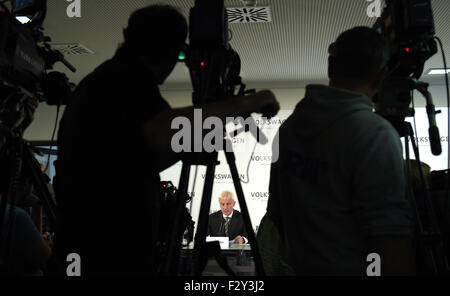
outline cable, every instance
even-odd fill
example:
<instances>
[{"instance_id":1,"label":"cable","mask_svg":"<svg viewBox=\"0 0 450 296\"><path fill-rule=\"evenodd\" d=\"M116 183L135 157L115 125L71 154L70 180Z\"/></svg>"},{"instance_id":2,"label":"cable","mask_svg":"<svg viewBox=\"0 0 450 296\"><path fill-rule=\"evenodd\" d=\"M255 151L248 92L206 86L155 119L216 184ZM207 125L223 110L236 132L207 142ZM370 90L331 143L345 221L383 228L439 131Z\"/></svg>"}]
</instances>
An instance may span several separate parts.
<instances>
[{"instance_id":1,"label":"cable","mask_svg":"<svg viewBox=\"0 0 450 296\"><path fill-rule=\"evenodd\" d=\"M419 142L419 138L416 122L415 106L414 95L414 90L411 90L412 105L413 111L414 109L413 121L414 127L414 131L417 141L418 142Z\"/></svg>"},{"instance_id":2,"label":"cable","mask_svg":"<svg viewBox=\"0 0 450 296\"><path fill-rule=\"evenodd\" d=\"M450 95L448 78L448 74L446 70L448 69L447 66L445 54L442 42L439 37L434 37L438 42L440 46L442 55L445 72L445 81L447 97L447 120L448 126L447 124L448 132L448 136L447 140L448 144L448 153L447 157L448 163L448 167L450 170L450 159L449 155L450 153L450 118L449 120L450 112Z\"/></svg>"},{"instance_id":3,"label":"cable","mask_svg":"<svg viewBox=\"0 0 450 296\"><path fill-rule=\"evenodd\" d=\"M198 169L198 165L195 165L195 170L193 182L192 187L191 194L194 195L195 193L195 188L197 179ZM193 201L194 196L191 196L190 207L189 213L191 214L192 213Z\"/></svg>"},{"instance_id":4,"label":"cable","mask_svg":"<svg viewBox=\"0 0 450 296\"><path fill-rule=\"evenodd\" d=\"M249 170L252 159L256 148L256 146L258 142L256 141L254 146L253 149L253 150L249 159L246 171L247 179L247 181L246 181L242 179L241 180L242 183L244 184L248 184L250 181L249 174Z\"/></svg>"},{"instance_id":5,"label":"cable","mask_svg":"<svg viewBox=\"0 0 450 296\"><path fill-rule=\"evenodd\" d=\"M51 139L50 146L48 153L47 163L45 169L45 173L49 172L48 171L49 166L50 162L50 159L52 151L54 138L57 128L59 116L60 109L60 105L58 105L57 108L56 120L55 121L54 130L53 130Z\"/></svg>"},{"instance_id":6,"label":"cable","mask_svg":"<svg viewBox=\"0 0 450 296\"><path fill-rule=\"evenodd\" d=\"M249 171L250 165L256 149L256 147L258 143L257 139L255 139L255 143L253 149L253 150L249 159L246 171L247 179L247 181L244 181L242 178L241 181L244 184L248 184L250 182ZM265 123L266 122L263 122L260 130L264 127Z\"/></svg>"}]
</instances>

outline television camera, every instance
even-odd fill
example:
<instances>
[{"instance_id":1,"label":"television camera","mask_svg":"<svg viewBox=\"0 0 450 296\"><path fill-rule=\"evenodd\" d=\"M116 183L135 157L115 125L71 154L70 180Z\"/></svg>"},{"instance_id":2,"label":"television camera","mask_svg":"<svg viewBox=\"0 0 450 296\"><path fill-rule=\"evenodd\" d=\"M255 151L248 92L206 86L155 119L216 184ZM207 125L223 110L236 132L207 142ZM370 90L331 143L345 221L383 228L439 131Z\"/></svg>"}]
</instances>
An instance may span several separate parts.
<instances>
[{"instance_id":1,"label":"television camera","mask_svg":"<svg viewBox=\"0 0 450 296\"><path fill-rule=\"evenodd\" d=\"M449 274L449 260L450 252L445 251L441 230L450 227L439 222L436 213L436 203L431 197L428 181L425 176L413 130L411 124L405 121L405 118L414 116L414 109L410 108L414 90L418 91L425 97L429 126L429 137L432 155L440 155L442 151L439 132L436 122L436 110L427 83L418 81L423 72L425 62L437 52L437 48L433 13L430 0L386 0L386 6L381 16L373 27L388 40L391 55L388 64L389 74L378 94L374 99L376 113L386 118L398 130L400 137L405 137L406 173L408 185L407 192L407 197L413 208L415 216L417 259L418 274ZM413 188L410 176L412 177L409 150L409 141L411 141L417 164L420 180L418 188ZM444 207L443 211L448 211Z\"/></svg>"},{"instance_id":2,"label":"television camera","mask_svg":"<svg viewBox=\"0 0 450 296\"><path fill-rule=\"evenodd\" d=\"M190 73L193 90L193 105L199 107L203 105L230 98L237 95L242 97L255 90L245 90L246 86L240 77L241 65L240 57L230 44L227 12L224 5L224 0L196 0L194 7L190 9L189 28L189 45L186 50L185 61ZM219 164L218 159L218 152L193 154L184 157L179 184L179 194L186 195L191 165L203 165L207 167L202 197L191 266L188 268L193 275L201 275L207 263L208 257L215 257L219 265L230 275L234 274L220 250L218 242L206 243L206 239L214 178L215 166ZM163 274L170 275L178 274L178 259L180 255L180 247L183 233L180 221L175 221L167 260ZM243 216L246 229L253 229L238 173L233 152L229 151L224 151L229 166L239 203ZM266 142L266 138L261 134L254 121L250 118L250 114L243 114L241 122L242 128L234 133L251 131L258 142ZM251 246L257 275L264 275L262 263L254 232L250 231L248 240ZM184 205L179 201L176 217L182 217ZM224 147L232 147L231 143L224 129ZM275 110L262 110L263 116L276 114ZM244 124L244 118L251 119Z\"/></svg>"},{"instance_id":3,"label":"television camera","mask_svg":"<svg viewBox=\"0 0 450 296\"><path fill-rule=\"evenodd\" d=\"M27 100L32 99L52 105L60 106L66 104L73 87L65 74L58 72L49 72L56 62L61 62L74 72L77 70L65 59L61 52L52 49L49 43L51 39L44 35L42 26L47 10L47 0L15 0L15 1L0 1L0 153L0 195L2 196L0 204L0 272L10 273L12 267L11 258L14 234L13 227L15 218L14 209L20 197L18 193L25 182L31 182L34 188L34 193L40 200L45 212L49 228L54 230L56 223L56 204L47 186L49 179L41 170L41 166L35 158L33 153L40 153L22 138L25 129L30 122L26 112ZM11 205L8 220L4 219L7 204ZM28 20L18 22L24 18Z\"/></svg>"},{"instance_id":4,"label":"television camera","mask_svg":"<svg viewBox=\"0 0 450 296\"><path fill-rule=\"evenodd\" d=\"M431 95L428 91L428 84L418 81L423 72L425 62L437 52L437 45L435 39L435 30L433 13L430 0L386 0L386 6L379 20L375 23L374 28L387 39L389 45L391 58L388 63L389 75L377 96L374 100L377 113L389 120L399 132L402 137L404 133L402 126L404 119L414 115L414 110L409 107L412 101L412 91L417 90L426 98L429 123L429 133L432 153L439 156L442 151L440 141L439 131L436 122L436 112Z\"/></svg>"},{"instance_id":5,"label":"television camera","mask_svg":"<svg viewBox=\"0 0 450 296\"><path fill-rule=\"evenodd\" d=\"M77 71L64 57L62 53L57 50L53 50L49 44L51 39L44 35L42 26L47 10L47 0L17 0L0 2L0 57L0 118L2 125L6 126L17 135L22 135L24 126L20 126L24 120L24 103L27 98L35 98L50 105L66 105L74 85L70 83L66 75L57 71L49 72L56 62L61 62L72 71ZM21 23L17 18L26 18L28 22ZM10 2L10 9L5 5Z\"/></svg>"},{"instance_id":6,"label":"television camera","mask_svg":"<svg viewBox=\"0 0 450 296\"><path fill-rule=\"evenodd\" d=\"M178 202L186 204L192 199L189 195L182 196L178 194L178 191L171 181L160 181L160 192L161 194L160 199L161 203L158 213L160 217L160 226L158 230L157 251L158 249L159 256L155 256L161 261L157 263L159 271L160 273L165 261L167 259L168 249L171 237L171 231L170 227L176 219L176 211ZM183 234L183 246L186 247L192 242L194 234L194 227L195 223L186 207L185 206L181 221ZM181 200L177 199L181 198Z\"/></svg>"}]
</instances>

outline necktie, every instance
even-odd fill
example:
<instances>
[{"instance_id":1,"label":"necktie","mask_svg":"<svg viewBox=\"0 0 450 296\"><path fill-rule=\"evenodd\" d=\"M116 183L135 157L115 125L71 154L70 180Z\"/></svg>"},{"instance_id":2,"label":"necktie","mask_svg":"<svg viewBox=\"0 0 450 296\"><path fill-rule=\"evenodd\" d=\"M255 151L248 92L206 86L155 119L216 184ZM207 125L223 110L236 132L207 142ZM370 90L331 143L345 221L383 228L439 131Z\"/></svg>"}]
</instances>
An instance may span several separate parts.
<instances>
[{"instance_id":1,"label":"necktie","mask_svg":"<svg viewBox=\"0 0 450 296\"><path fill-rule=\"evenodd\" d=\"M228 231L229 231L229 227L230 217L225 217L225 226L224 224L225 231L225 235L228 236L229 236Z\"/></svg>"}]
</instances>

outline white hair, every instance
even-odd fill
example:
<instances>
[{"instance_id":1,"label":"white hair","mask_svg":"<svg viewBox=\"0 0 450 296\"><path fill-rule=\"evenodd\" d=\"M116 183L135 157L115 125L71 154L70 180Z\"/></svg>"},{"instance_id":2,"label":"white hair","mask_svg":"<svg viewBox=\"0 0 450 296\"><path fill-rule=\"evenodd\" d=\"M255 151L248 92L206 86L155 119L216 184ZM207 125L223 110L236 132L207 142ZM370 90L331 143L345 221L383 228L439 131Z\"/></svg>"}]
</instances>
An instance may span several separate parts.
<instances>
[{"instance_id":1,"label":"white hair","mask_svg":"<svg viewBox=\"0 0 450 296\"><path fill-rule=\"evenodd\" d=\"M220 199L225 197L229 197L233 200L231 201L235 201L233 193L230 191L224 190L226 191L222 191L218 198L220 201Z\"/></svg>"}]
</instances>

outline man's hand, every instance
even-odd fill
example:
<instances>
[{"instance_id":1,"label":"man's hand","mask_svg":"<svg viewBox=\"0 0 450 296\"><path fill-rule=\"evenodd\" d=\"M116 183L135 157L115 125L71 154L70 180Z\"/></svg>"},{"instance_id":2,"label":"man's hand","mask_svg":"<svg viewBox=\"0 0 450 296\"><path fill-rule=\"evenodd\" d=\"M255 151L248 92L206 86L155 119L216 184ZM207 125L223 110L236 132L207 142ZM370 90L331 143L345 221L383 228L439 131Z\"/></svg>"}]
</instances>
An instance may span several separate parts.
<instances>
[{"instance_id":1,"label":"man's hand","mask_svg":"<svg viewBox=\"0 0 450 296\"><path fill-rule=\"evenodd\" d=\"M53 241L50 233L49 232L45 232L42 236L43 239L46 244L51 248L53 247Z\"/></svg>"},{"instance_id":2,"label":"man's hand","mask_svg":"<svg viewBox=\"0 0 450 296\"><path fill-rule=\"evenodd\" d=\"M239 244L243 244L244 242L244 238L242 236L238 235L234 240L234 243Z\"/></svg>"}]
</instances>

